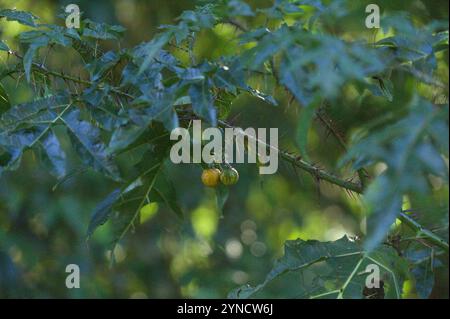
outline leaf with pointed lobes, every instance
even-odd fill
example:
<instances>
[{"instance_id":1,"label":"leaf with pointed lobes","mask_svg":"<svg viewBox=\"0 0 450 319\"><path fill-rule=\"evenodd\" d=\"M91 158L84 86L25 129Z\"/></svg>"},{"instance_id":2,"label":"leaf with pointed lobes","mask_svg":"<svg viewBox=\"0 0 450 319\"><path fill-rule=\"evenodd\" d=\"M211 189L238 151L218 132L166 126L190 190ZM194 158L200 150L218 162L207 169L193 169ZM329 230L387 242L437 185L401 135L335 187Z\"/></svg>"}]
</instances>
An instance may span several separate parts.
<instances>
[{"instance_id":1,"label":"leaf with pointed lobes","mask_svg":"<svg viewBox=\"0 0 450 319\"><path fill-rule=\"evenodd\" d=\"M102 141L100 137L100 130L92 125L88 122L79 119L80 115L80 110L74 110L63 117L63 120L66 125L70 137L77 153L84 163L95 170L102 173L115 180L120 180L118 168L109 154L107 153L105 144Z\"/></svg>"},{"instance_id":2,"label":"leaf with pointed lobes","mask_svg":"<svg viewBox=\"0 0 450 319\"><path fill-rule=\"evenodd\" d=\"M214 98L210 91L210 87L206 80L200 83L191 85L189 91L189 95L191 99L193 109L196 114L202 118L207 120L212 126L217 126L217 111L214 105Z\"/></svg>"}]
</instances>

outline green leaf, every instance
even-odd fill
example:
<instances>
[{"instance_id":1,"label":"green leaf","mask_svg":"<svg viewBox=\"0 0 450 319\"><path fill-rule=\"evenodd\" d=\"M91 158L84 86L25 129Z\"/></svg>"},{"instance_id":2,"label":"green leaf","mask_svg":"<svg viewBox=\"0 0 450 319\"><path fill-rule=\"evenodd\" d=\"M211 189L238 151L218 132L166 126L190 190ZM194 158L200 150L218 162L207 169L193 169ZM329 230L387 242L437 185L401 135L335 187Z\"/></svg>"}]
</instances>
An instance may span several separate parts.
<instances>
[{"instance_id":1,"label":"green leaf","mask_svg":"<svg viewBox=\"0 0 450 319\"><path fill-rule=\"evenodd\" d=\"M160 35L145 45L144 49L146 53L145 59L141 65L139 70L139 74L141 74L153 61L153 60L158 53L169 41L171 37L171 33L167 32Z\"/></svg>"},{"instance_id":2,"label":"green leaf","mask_svg":"<svg viewBox=\"0 0 450 319\"><path fill-rule=\"evenodd\" d=\"M151 202L151 195L162 163L157 161L160 159L156 159L146 163L148 164L147 171L125 190L126 195L114 207L116 214L110 218L111 223L113 230L113 236L111 252L113 255L115 247L124 237L139 221L139 215L142 208L143 207Z\"/></svg>"},{"instance_id":3,"label":"green leaf","mask_svg":"<svg viewBox=\"0 0 450 319\"><path fill-rule=\"evenodd\" d=\"M164 202L178 214L182 215L181 211L178 207L176 201L176 196L172 186L169 181L164 181L164 177L160 177L160 169L170 147L170 141L161 138L154 141L138 163L134 165L137 172L132 180L119 189L114 191L98 205L92 216L88 232L88 237L92 235L96 228L103 224L109 219L113 228L112 252L115 246L135 224L139 221L138 216L142 207L151 202ZM157 185L161 189L156 189Z\"/></svg>"},{"instance_id":4,"label":"green leaf","mask_svg":"<svg viewBox=\"0 0 450 319\"><path fill-rule=\"evenodd\" d=\"M184 80L187 83L200 83L205 80L205 76L202 73L200 69L194 68L187 68L181 73L180 74L180 79Z\"/></svg>"},{"instance_id":5,"label":"green leaf","mask_svg":"<svg viewBox=\"0 0 450 319\"><path fill-rule=\"evenodd\" d=\"M97 205L90 220L87 232L87 237L90 238L98 227L104 224L109 218L112 211L113 206L120 197L122 193L121 189L117 189L112 192L102 201Z\"/></svg>"},{"instance_id":6,"label":"green leaf","mask_svg":"<svg viewBox=\"0 0 450 319\"><path fill-rule=\"evenodd\" d=\"M393 89L394 89L392 81L388 79L383 79L379 77L376 77L375 82L376 80L376 84L372 84L368 87L371 92L376 96L383 96L390 102L394 101L393 100Z\"/></svg>"},{"instance_id":7,"label":"green leaf","mask_svg":"<svg viewBox=\"0 0 450 319\"><path fill-rule=\"evenodd\" d=\"M300 239L285 242L285 255L278 260L263 282L255 287L245 286L236 289L230 293L229 298L270 298L274 296L281 298L365 298L366 277L370 274L365 271L368 265L373 264L379 267L381 278L384 282L383 295L389 298L400 298L403 282L408 273L408 266L405 260L399 257L392 248L383 247L371 254L365 254L358 243L350 240L345 236L339 240L331 242L321 242L314 240L304 241ZM279 287L284 287L282 292Z\"/></svg>"},{"instance_id":8,"label":"green leaf","mask_svg":"<svg viewBox=\"0 0 450 319\"><path fill-rule=\"evenodd\" d=\"M38 18L32 14L28 12L16 10L7 9L3 9L1 10L0 11L0 19L5 18L9 21L15 21L24 25L35 27L36 25L35 20Z\"/></svg>"},{"instance_id":9,"label":"green leaf","mask_svg":"<svg viewBox=\"0 0 450 319\"><path fill-rule=\"evenodd\" d=\"M242 56L242 60L243 64L249 67L254 70L258 70L262 65L277 53L285 49L292 42L294 38L293 33L289 31L287 27L283 26L275 32L265 32L264 36L260 38L256 46L244 52Z\"/></svg>"},{"instance_id":10,"label":"green leaf","mask_svg":"<svg viewBox=\"0 0 450 319\"><path fill-rule=\"evenodd\" d=\"M174 212L178 217L183 218L183 213L181 209L178 205L177 195L173 183L169 180L167 176L167 172L161 172L158 177L154 186L154 190L152 196L150 196L152 202L154 201L158 202L162 202Z\"/></svg>"},{"instance_id":11,"label":"green leaf","mask_svg":"<svg viewBox=\"0 0 450 319\"><path fill-rule=\"evenodd\" d=\"M299 13L304 11L297 5L301 4L304 5L303 1L295 1L293 2L289 0L277 0L271 8L257 10L265 14L268 18L275 19L283 19L286 14L293 13Z\"/></svg>"},{"instance_id":12,"label":"green leaf","mask_svg":"<svg viewBox=\"0 0 450 319\"><path fill-rule=\"evenodd\" d=\"M5 89L1 83L0 84L0 116L11 108L11 106L8 95Z\"/></svg>"},{"instance_id":13,"label":"green leaf","mask_svg":"<svg viewBox=\"0 0 450 319\"><path fill-rule=\"evenodd\" d=\"M170 131L180 126L178 116L173 106L175 102L176 92L168 88L165 92L153 91L147 93L147 94L140 97L132 103L137 106L150 105L145 108L134 108L129 111L130 119L136 124L142 127L147 127L154 120L161 122L168 131Z\"/></svg>"},{"instance_id":14,"label":"green leaf","mask_svg":"<svg viewBox=\"0 0 450 319\"><path fill-rule=\"evenodd\" d=\"M4 131L0 132L0 147L6 151L8 155L5 163L2 163L3 168L7 170L15 170L19 167L22 156L25 151L26 150L34 145L45 133L46 128L41 126L31 129L25 129L17 131L13 133L8 132Z\"/></svg>"},{"instance_id":15,"label":"green leaf","mask_svg":"<svg viewBox=\"0 0 450 319\"><path fill-rule=\"evenodd\" d=\"M129 195L132 195L144 185L143 181L145 178L147 173L145 173L140 176L124 186L124 187L116 189L112 192L96 206L93 213L88 227L87 234L88 240L93 234L97 228L103 225L110 219L111 215L115 209L120 211L123 207L125 203L134 201L129 199L134 197Z\"/></svg>"},{"instance_id":16,"label":"green leaf","mask_svg":"<svg viewBox=\"0 0 450 319\"><path fill-rule=\"evenodd\" d=\"M220 184L215 188L216 196L217 206L219 210L222 217L224 216L224 207L228 199L229 195L229 188L226 186L222 184Z\"/></svg>"},{"instance_id":17,"label":"green leaf","mask_svg":"<svg viewBox=\"0 0 450 319\"><path fill-rule=\"evenodd\" d=\"M242 68L238 59L234 59L230 61L224 61L226 64L226 66L219 67L215 72L212 78L212 80L217 88L220 88L225 90L232 94L237 95L239 88L246 89L249 87L246 83L246 73Z\"/></svg>"},{"instance_id":18,"label":"green leaf","mask_svg":"<svg viewBox=\"0 0 450 319\"><path fill-rule=\"evenodd\" d=\"M174 104L172 105L176 106L187 105L192 104L191 100L189 96L183 96L179 98L174 102Z\"/></svg>"},{"instance_id":19,"label":"green leaf","mask_svg":"<svg viewBox=\"0 0 450 319\"><path fill-rule=\"evenodd\" d=\"M3 113L0 119L0 129L8 132L13 131L20 127L28 127L41 124L45 122L53 121L56 117L56 111L61 110L69 105L70 101L69 97L65 95L56 95L40 99L34 101L13 106L7 112Z\"/></svg>"},{"instance_id":20,"label":"green leaf","mask_svg":"<svg viewBox=\"0 0 450 319\"><path fill-rule=\"evenodd\" d=\"M84 20L85 26L82 36L88 38L103 40L117 40L121 38L123 34L126 30L124 27L115 25L112 26L104 23L97 23L87 19Z\"/></svg>"},{"instance_id":21,"label":"green leaf","mask_svg":"<svg viewBox=\"0 0 450 319\"><path fill-rule=\"evenodd\" d=\"M120 127L114 130L112 137L108 146L108 153L115 153L123 150L136 141L147 129L147 128L135 125L129 123L129 124Z\"/></svg>"},{"instance_id":22,"label":"green leaf","mask_svg":"<svg viewBox=\"0 0 450 319\"><path fill-rule=\"evenodd\" d=\"M196 114L202 118L207 120L212 126L217 126L217 111L214 105L214 98L211 92L211 89L206 80L198 84L192 84L189 90L189 95L191 99L193 109Z\"/></svg>"},{"instance_id":23,"label":"green leaf","mask_svg":"<svg viewBox=\"0 0 450 319\"><path fill-rule=\"evenodd\" d=\"M184 24L188 25L189 29L192 31L197 32L203 29L208 29L213 27L216 20L216 18L212 11L212 6L204 5L206 6L198 7L195 11L189 10L184 11L178 19L182 22L179 24Z\"/></svg>"},{"instance_id":24,"label":"green leaf","mask_svg":"<svg viewBox=\"0 0 450 319\"><path fill-rule=\"evenodd\" d=\"M361 269L365 269L367 264L376 265L380 268L380 279L384 281L384 297L387 299L399 299L402 297L404 281L411 277L408 261L401 257L396 250L389 246L384 245L371 252L366 252L365 262L368 264L363 263ZM366 298L374 298L369 295L365 295Z\"/></svg>"},{"instance_id":25,"label":"green leaf","mask_svg":"<svg viewBox=\"0 0 450 319\"><path fill-rule=\"evenodd\" d=\"M0 250L0 287L2 287L2 291L6 292L6 294L2 294L2 297L6 296L8 298L20 298L23 294L24 291L22 287L26 287L25 286L23 278L23 274L20 270L18 266L12 259L9 253Z\"/></svg>"},{"instance_id":26,"label":"green leaf","mask_svg":"<svg viewBox=\"0 0 450 319\"><path fill-rule=\"evenodd\" d=\"M299 103L304 105L309 104L311 97L314 93L319 92L323 98L336 98L340 92L343 85L350 81L365 81L367 77L379 74L385 71L386 65L383 61L383 56L381 52L360 43L350 43L329 35L314 36L301 30L297 30L294 40L301 36L302 45L297 44L291 45L284 51L280 66L280 82L285 85L296 98ZM288 36L293 37L294 30L289 30L285 32Z\"/></svg>"},{"instance_id":27,"label":"green leaf","mask_svg":"<svg viewBox=\"0 0 450 319\"><path fill-rule=\"evenodd\" d=\"M397 188L397 184L392 182L391 178L388 175L384 174L377 178L374 182L369 185L365 193L364 199L368 206L367 235L364 245L367 250L371 251L377 247L380 244L387 234L391 226L395 221L401 211L402 205L402 195Z\"/></svg>"},{"instance_id":28,"label":"green leaf","mask_svg":"<svg viewBox=\"0 0 450 319\"><path fill-rule=\"evenodd\" d=\"M6 51L8 52L10 50L8 46L1 40L0 41L0 51Z\"/></svg>"},{"instance_id":29,"label":"green leaf","mask_svg":"<svg viewBox=\"0 0 450 319\"><path fill-rule=\"evenodd\" d=\"M42 148L42 152L44 155L44 162L49 163L51 173L58 178L63 178L66 174L66 155L61 146L58 139L54 133L50 131L40 142Z\"/></svg>"},{"instance_id":30,"label":"green leaf","mask_svg":"<svg viewBox=\"0 0 450 319\"><path fill-rule=\"evenodd\" d=\"M67 128L75 149L84 163L90 167L116 180L120 180L118 169L111 157L106 151L106 147L101 140L100 136L100 132L98 128L94 127L89 123L79 119L80 114L80 110L73 110L73 111L64 116L63 120Z\"/></svg>"},{"instance_id":31,"label":"green leaf","mask_svg":"<svg viewBox=\"0 0 450 319\"><path fill-rule=\"evenodd\" d=\"M414 279L416 291L419 297L425 299L429 299L435 284L435 275L437 268L441 267L444 265L436 256L434 248L427 248L419 241L410 244L404 253L405 258L410 262L411 272Z\"/></svg>"},{"instance_id":32,"label":"green leaf","mask_svg":"<svg viewBox=\"0 0 450 319\"><path fill-rule=\"evenodd\" d=\"M239 0L232 0L228 2L228 12L227 12L231 17L238 16L245 16L250 17L255 15L251 8L248 4L243 1Z\"/></svg>"},{"instance_id":33,"label":"green leaf","mask_svg":"<svg viewBox=\"0 0 450 319\"><path fill-rule=\"evenodd\" d=\"M38 51L41 46L40 44L36 45L37 44L31 44L24 56L23 59L24 69L27 81L30 82L31 80L31 70L34 57Z\"/></svg>"},{"instance_id":34,"label":"green leaf","mask_svg":"<svg viewBox=\"0 0 450 319\"><path fill-rule=\"evenodd\" d=\"M427 261L421 263L415 266L410 272L414 275L415 281L415 287L420 298L424 299L428 299L432 292L435 282L435 276L431 261L427 260Z\"/></svg>"},{"instance_id":35,"label":"green leaf","mask_svg":"<svg viewBox=\"0 0 450 319\"><path fill-rule=\"evenodd\" d=\"M236 99L236 95L233 94L225 91L219 94L216 99L216 105L218 112L218 118L222 120L223 120L227 119L231 111L233 101Z\"/></svg>"},{"instance_id":36,"label":"green leaf","mask_svg":"<svg viewBox=\"0 0 450 319\"><path fill-rule=\"evenodd\" d=\"M386 171L375 179L368 187L365 193L364 199L367 206L369 217L367 226L368 230L365 246L369 251L379 245L400 213L403 196L408 195L414 197L421 194L426 194L431 190L428 178L429 174L441 177L448 181L448 169L441 155L446 153L448 149L448 106L436 107L426 100L415 97L409 106L409 113L393 124L383 126L366 133L347 153L341 161L341 165L352 160L354 169L360 169L364 164L381 162L387 165Z\"/></svg>"},{"instance_id":37,"label":"green leaf","mask_svg":"<svg viewBox=\"0 0 450 319\"><path fill-rule=\"evenodd\" d=\"M309 159L307 147L308 143L308 135L315 113L316 109L320 106L321 98L315 98L317 99L302 109L300 115L298 123L297 135L297 139L301 155L309 162Z\"/></svg>"},{"instance_id":38,"label":"green leaf","mask_svg":"<svg viewBox=\"0 0 450 319\"><path fill-rule=\"evenodd\" d=\"M280 82L287 87L301 105L309 105L312 98L313 90L308 83L307 75L304 70L300 65L296 66L297 60L296 56L302 56L302 50L299 48L292 48L285 53L280 66Z\"/></svg>"},{"instance_id":39,"label":"green leaf","mask_svg":"<svg viewBox=\"0 0 450 319\"><path fill-rule=\"evenodd\" d=\"M277 106L278 104L276 100L271 96L261 92L255 89L249 87L247 90L250 94L264 101L265 102L274 106Z\"/></svg>"},{"instance_id":40,"label":"green leaf","mask_svg":"<svg viewBox=\"0 0 450 319\"><path fill-rule=\"evenodd\" d=\"M86 68L90 73L91 77L91 81L95 82L102 78L106 73L112 69L115 65L119 63L121 57L112 51L108 51L108 52L98 59L87 65Z\"/></svg>"},{"instance_id":41,"label":"green leaf","mask_svg":"<svg viewBox=\"0 0 450 319\"><path fill-rule=\"evenodd\" d=\"M65 174L65 155L59 144L59 142L50 130L52 126L58 118L56 110L62 107L69 107L69 101L67 97L61 96L53 96L32 102L18 105L11 108L1 116L0 123L0 144L8 153L6 162L2 165L11 170L15 169L19 166L22 155L26 149L30 148L36 145L40 147L43 158L45 163L50 164L51 171L55 176L60 177Z\"/></svg>"}]
</instances>

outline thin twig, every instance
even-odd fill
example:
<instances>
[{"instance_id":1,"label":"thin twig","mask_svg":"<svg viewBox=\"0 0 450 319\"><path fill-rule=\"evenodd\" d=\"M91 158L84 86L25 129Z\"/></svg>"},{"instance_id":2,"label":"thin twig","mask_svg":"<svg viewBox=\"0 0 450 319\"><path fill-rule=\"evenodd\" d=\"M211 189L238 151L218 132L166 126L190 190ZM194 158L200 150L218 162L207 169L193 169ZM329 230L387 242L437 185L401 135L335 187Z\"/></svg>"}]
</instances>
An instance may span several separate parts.
<instances>
[{"instance_id":1,"label":"thin twig","mask_svg":"<svg viewBox=\"0 0 450 319\"><path fill-rule=\"evenodd\" d=\"M360 194L364 193L364 188L362 184L347 181L316 166L303 160L300 156L283 151L270 145L266 144L267 148L268 147L276 150L281 158L295 166L311 174L318 180L323 180L355 193ZM425 237L430 242L448 252L449 250L449 244L431 231L425 228L410 217L407 213L402 211L399 216L399 219L418 234ZM32 66L42 73L66 80L85 85L91 86L95 85L95 83L58 72L49 70L43 66L33 62ZM132 99L136 98L132 95L115 88L111 88L111 92ZM219 125L223 127L228 127L233 128L229 124L223 121L219 121ZM10 51L10 53L20 59L24 58L17 53L18 52ZM231 24L235 25L237 23L233 22Z\"/></svg>"},{"instance_id":2,"label":"thin twig","mask_svg":"<svg viewBox=\"0 0 450 319\"><path fill-rule=\"evenodd\" d=\"M48 69L42 65L41 65L37 63L33 63L32 65L36 70L37 71L43 74L48 75L66 80L71 81L75 83L82 84L88 86L94 86L95 84L94 82L87 80L85 80L68 75L61 72L56 72ZM113 93L130 99L134 99L134 96L122 91L117 88L113 87L109 89ZM20 59L24 59L21 55L14 51L10 51L11 54ZM98 90L102 90L102 88L97 87L96 89Z\"/></svg>"},{"instance_id":3,"label":"thin twig","mask_svg":"<svg viewBox=\"0 0 450 319\"><path fill-rule=\"evenodd\" d=\"M347 181L316 166L303 160L298 156L294 154L286 152L264 142L258 139L258 142L276 151L282 159L303 170L313 175L316 179L323 180L352 192L359 194L363 194L364 188L358 183ZM424 227L408 215L406 211L402 211L398 218L406 225L416 232L418 235L423 236L430 242L448 252L449 250L449 244L437 235ZM225 128L235 128L224 121L219 121L219 125ZM247 138L253 138L250 136L246 135Z\"/></svg>"}]
</instances>

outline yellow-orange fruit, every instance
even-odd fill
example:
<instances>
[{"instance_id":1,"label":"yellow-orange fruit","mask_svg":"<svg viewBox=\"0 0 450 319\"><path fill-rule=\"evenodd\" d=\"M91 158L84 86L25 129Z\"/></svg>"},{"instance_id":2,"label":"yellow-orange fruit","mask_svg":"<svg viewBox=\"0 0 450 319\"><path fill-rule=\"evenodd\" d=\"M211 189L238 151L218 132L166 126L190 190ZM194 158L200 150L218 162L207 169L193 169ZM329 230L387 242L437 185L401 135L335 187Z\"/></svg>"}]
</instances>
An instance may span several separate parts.
<instances>
[{"instance_id":1,"label":"yellow-orange fruit","mask_svg":"<svg viewBox=\"0 0 450 319\"><path fill-rule=\"evenodd\" d=\"M221 173L219 169L207 169L203 170L201 178L202 182L205 186L212 187L216 187L218 184L220 179L220 175Z\"/></svg>"}]
</instances>

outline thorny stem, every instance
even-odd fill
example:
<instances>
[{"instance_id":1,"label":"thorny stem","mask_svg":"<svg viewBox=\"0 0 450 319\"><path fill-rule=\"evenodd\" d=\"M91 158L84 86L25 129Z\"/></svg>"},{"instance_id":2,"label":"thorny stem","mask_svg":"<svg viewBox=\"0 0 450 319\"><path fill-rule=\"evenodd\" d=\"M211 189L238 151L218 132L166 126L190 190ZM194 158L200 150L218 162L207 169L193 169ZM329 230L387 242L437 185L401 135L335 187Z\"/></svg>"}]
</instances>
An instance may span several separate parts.
<instances>
[{"instance_id":1,"label":"thorny stem","mask_svg":"<svg viewBox=\"0 0 450 319\"><path fill-rule=\"evenodd\" d=\"M332 134L344 151L347 151L347 145L345 140L341 134L336 128L335 125L329 117L323 108L319 108L316 113L316 116L319 120L331 134ZM365 188L368 183L368 179L370 178L368 173L363 167L357 170L360 183L363 189Z\"/></svg>"},{"instance_id":2,"label":"thorny stem","mask_svg":"<svg viewBox=\"0 0 450 319\"><path fill-rule=\"evenodd\" d=\"M337 176L317 167L312 164L305 161L298 156L279 149L260 140L258 140L259 143L263 143L267 147L273 149L278 152L279 156L286 161L299 168L311 174L318 179L323 180L358 194L363 194L364 188L358 183L344 180ZM406 225L416 232L417 236L423 236L430 242L448 252L449 250L449 245L447 242L431 231L425 228L417 222L410 216L409 216L407 211L402 211L398 218ZM219 125L225 128L232 128L234 127L223 121L219 121ZM253 138L251 136L245 135L249 138Z\"/></svg>"},{"instance_id":3,"label":"thorny stem","mask_svg":"<svg viewBox=\"0 0 450 319\"><path fill-rule=\"evenodd\" d=\"M326 129L330 131L337 140L341 146L345 150L347 149L346 144L344 140L341 135L337 132L334 126L325 118L324 109L320 109L315 112L316 116L326 128ZM269 60L271 71L277 85L282 87L294 97L296 95L286 86L281 84L277 69L275 63L274 56ZM224 22L231 25L232 25L242 32L248 32L248 29L240 23L238 21L229 19ZM368 174L364 169L358 170L358 175L360 182L363 187L367 184Z\"/></svg>"},{"instance_id":4,"label":"thorny stem","mask_svg":"<svg viewBox=\"0 0 450 319\"><path fill-rule=\"evenodd\" d=\"M411 216L408 215L406 211L403 211L400 216L399 219L406 225L415 231L417 237L422 237L437 246L443 249L447 252L449 251L449 245L447 242L431 231L425 228L411 217Z\"/></svg>"},{"instance_id":5,"label":"thorny stem","mask_svg":"<svg viewBox=\"0 0 450 319\"><path fill-rule=\"evenodd\" d=\"M282 159L303 170L311 174L319 180L324 180L347 190L360 194L364 192L363 184L347 181L312 164L304 160L299 156L279 149L267 144L266 146L276 150ZM431 231L423 227L404 211L402 211L398 218L406 225L416 232L418 237L425 237L431 243L443 249L447 252L449 251L449 245L447 242ZM42 73L66 80L81 84L91 86L95 84L91 81L85 80L61 73L49 70L43 66L37 63L33 63L33 66ZM132 100L136 97L113 87L110 91L116 94ZM232 128L232 126L223 121L219 121L219 126ZM14 51L8 52L20 59L24 58ZM230 23L243 30L243 26L238 27L236 23Z\"/></svg>"},{"instance_id":6,"label":"thorny stem","mask_svg":"<svg viewBox=\"0 0 450 319\"><path fill-rule=\"evenodd\" d=\"M363 192L362 187L358 184L351 181L347 181L340 178L335 175L328 172L304 160L299 156L282 150L266 143L264 141L258 140L257 142L267 147L272 149L277 152L281 158L295 166L311 174L317 178L323 180L327 181L333 184L354 192L360 194ZM224 121L219 121L219 125L225 128L235 128ZM253 137L246 135L246 137L252 139ZM246 134L243 131L242 134Z\"/></svg>"},{"instance_id":7,"label":"thorny stem","mask_svg":"<svg viewBox=\"0 0 450 319\"><path fill-rule=\"evenodd\" d=\"M362 169L358 171L360 182L360 184L344 180L317 167L303 160L299 157L283 151L278 150L281 157L293 165L314 175L316 178L324 180L341 187L359 194L363 194L367 179L367 173ZM416 232L418 236L425 236L428 240L430 242L448 252L449 250L449 244L431 231L424 228L405 212L402 211L398 218L406 225ZM316 115L325 125L331 132L345 150L347 149L345 141L342 138L330 124L324 119L319 110ZM277 85L282 86L295 97L293 93L290 89L279 82L279 78L273 57L270 61L270 63L273 75L277 83ZM227 23L232 24L240 30L246 33L247 29L234 21L227 21Z\"/></svg>"},{"instance_id":8,"label":"thorny stem","mask_svg":"<svg viewBox=\"0 0 450 319\"><path fill-rule=\"evenodd\" d=\"M38 63L32 63L33 67L39 72L43 74L59 78L70 81L76 83L91 86L95 85L95 83L91 81L85 80L68 75L61 72L57 72L50 70L49 70L42 65ZM113 87L109 90L115 94L131 99L134 99L134 96L131 95L118 89ZM21 55L14 51L9 51L9 53L22 60L23 58ZM98 87L97 88L98 90L102 90L102 88Z\"/></svg>"}]
</instances>

